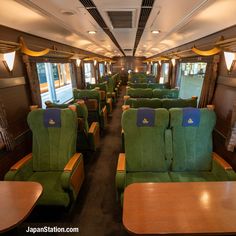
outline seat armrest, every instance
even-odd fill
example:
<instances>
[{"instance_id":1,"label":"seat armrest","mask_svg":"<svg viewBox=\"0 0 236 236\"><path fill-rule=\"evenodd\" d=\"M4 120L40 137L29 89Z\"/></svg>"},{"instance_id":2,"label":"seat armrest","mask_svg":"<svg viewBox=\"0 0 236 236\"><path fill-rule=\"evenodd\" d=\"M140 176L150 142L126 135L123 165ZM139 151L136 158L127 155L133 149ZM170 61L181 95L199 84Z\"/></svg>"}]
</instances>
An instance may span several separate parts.
<instances>
[{"instance_id":1,"label":"seat armrest","mask_svg":"<svg viewBox=\"0 0 236 236\"><path fill-rule=\"evenodd\" d=\"M120 153L119 156L117 165L116 178L116 187L118 191L119 192L123 192L123 191L125 187L126 181L125 182L126 178L126 166L125 155L124 153Z\"/></svg>"},{"instance_id":2,"label":"seat armrest","mask_svg":"<svg viewBox=\"0 0 236 236\"><path fill-rule=\"evenodd\" d=\"M23 181L28 179L33 173L33 168L32 153L31 153L27 155L14 164L6 174L4 178L4 180L19 180Z\"/></svg>"},{"instance_id":3,"label":"seat armrest","mask_svg":"<svg viewBox=\"0 0 236 236\"><path fill-rule=\"evenodd\" d=\"M69 190L73 192L73 197L76 198L84 179L84 170L83 157L81 153L75 153L68 162L64 168L64 170L61 175L61 184L64 190L65 189L66 191L70 191Z\"/></svg>"},{"instance_id":4,"label":"seat armrest","mask_svg":"<svg viewBox=\"0 0 236 236\"><path fill-rule=\"evenodd\" d=\"M212 156L213 160L212 165L212 173L216 176L217 180L222 181L235 181L236 179L236 174L235 172L229 164L221 157L215 153L213 153Z\"/></svg>"},{"instance_id":5,"label":"seat armrest","mask_svg":"<svg viewBox=\"0 0 236 236\"><path fill-rule=\"evenodd\" d=\"M102 113L103 127L104 129L107 125L108 123L108 119L107 116L108 118L107 109L105 105L102 109Z\"/></svg>"},{"instance_id":6,"label":"seat armrest","mask_svg":"<svg viewBox=\"0 0 236 236\"><path fill-rule=\"evenodd\" d=\"M223 169L227 171L227 170L231 170L233 169L231 165L228 163L221 157L217 154L213 152L212 155L213 161L217 162Z\"/></svg>"},{"instance_id":7,"label":"seat armrest","mask_svg":"<svg viewBox=\"0 0 236 236\"><path fill-rule=\"evenodd\" d=\"M125 95L124 97L124 101L125 101L131 97L129 95Z\"/></svg>"},{"instance_id":8,"label":"seat armrest","mask_svg":"<svg viewBox=\"0 0 236 236\"><path fill-rule=\"evenodd\" d=\"M130 107L130 105L122 105L122 111L128 110Z\"/></svg>"},{"instance_id":9,"label":"seat armrest","mask_svg":"<svg viewBox=\"0 0 236 236\"><path fill-rule=\"evenodd\" d=\"M94 151L98 148L100 139L100 134L99 123L97 122L93 122L90 127L89 130L88 134L89 144L92 150Z\"/></svg>"},{"instance_id":10,"label":"seat armrest","mask_svg":"<svg viewBox=\"0 0 236 236\"><path fill-rule=\"evenodd\" d=\"M106 102L107 106L109 109L108 108L108 113L112 113L112 98L107 98Z\"/></svg>"},{"instance_id":11,"label":"seat armrest","mask_svg":"<svg viewBox=\"0 0 236 236\"><path fill-rule=\"evenodd\" d=\"M10 169L11 170L18 170L19 169L31 159L32 159L32 153L31 153L27 155L14 164Z\"/></svg>"}]
</instances>

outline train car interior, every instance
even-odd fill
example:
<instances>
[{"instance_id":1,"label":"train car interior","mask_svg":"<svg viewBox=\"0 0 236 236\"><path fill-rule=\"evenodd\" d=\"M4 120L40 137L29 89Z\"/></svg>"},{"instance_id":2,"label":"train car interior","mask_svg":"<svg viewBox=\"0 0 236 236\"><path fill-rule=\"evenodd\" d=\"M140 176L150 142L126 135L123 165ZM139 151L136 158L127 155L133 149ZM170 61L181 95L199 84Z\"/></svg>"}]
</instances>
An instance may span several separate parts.
<instances>
[{"instance_id":1,"label":"train car interior","mask_svg":"<svg viewBox=\"0 0 236 236\"><path fill-rule=\"evenodd\" d=\"M0 0L0 234L9 236L34 235L126 236L131 235L236 235L236 62L236 0L41 0Z\"/></svg>"}]
</instances>

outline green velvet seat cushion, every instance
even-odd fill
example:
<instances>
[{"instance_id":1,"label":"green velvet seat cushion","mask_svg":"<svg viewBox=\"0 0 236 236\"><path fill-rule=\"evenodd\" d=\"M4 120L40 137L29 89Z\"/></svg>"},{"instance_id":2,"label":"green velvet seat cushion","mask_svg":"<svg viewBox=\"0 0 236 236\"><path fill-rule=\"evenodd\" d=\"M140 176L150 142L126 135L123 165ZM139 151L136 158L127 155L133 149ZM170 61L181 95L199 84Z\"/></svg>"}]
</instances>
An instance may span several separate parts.
<instances>
[{"instance_id":1,"label":"green velvet seat cushion","mask_svg":"<svg viewBox=\"0 0 236 236\"><path fill-rule=\"evenodd\" d=\"M169 168L169 162L165 155L165 140L164 142L165 131L169 123L169 114L167 110L162 108L154 109L155 113L154 127L138 127L136 123L137 121L137 113L138 109L131 108L123 112L122 119L122 128L124 129L124 133L126 160L126 168L127 172L135 172L142 171L146 172L151 171L151 172L160 171L167 171Z\"/></svg>"},{"instance_id":2,"label":"green velvet seat cushion","mask_svg":"<svg viewBox=\"0 0 236 236\"><path fill-rule=\"evenodd\" d=\"M215 174L209 171L193 171L189 172L187 171L185 172L171 172L169 173L171 181L174 182L195 182L212 181L223 181L222 179L218 179L217 176L213 175Z\"/></svg>"},{"instance_id":3,"label":"green velvet seat cushion","mask_svg":"<svg viewBox=\"0 0 236 236\"><path fill-rule=\"evenodd\" d=\"M128 96L135 98L152 98L152 89L148 88L144 89L145 88L128 88L127 93Z\"/></svg>"},{"instance_id":4,"label":"green velvet seat cushion","mask_svg":"<svg viewBox=\"0 0 236 236\"><path fill-rule=\"evenodd\" d=\"M64 109L60 110L61 116L61 128L48 128L44 126L43 120L44 112L47 110L39 109L29 113L27 119L29 126L32 131L33 135L33 171L50 171L63 170L68 160L72 157L76 150L77 124L77 116L75 112L68 109Z\"/></svg>"},{"instance_id":5,"label":"green velvet seat cushion","mask_svg":"<svg viewBox=\"0 0 236 236\"><path fill-rule=\"evenodd\" d=\"M214 111L209 110L205 108L200 110L200 122L199 127L182 127L183 115L183 109L179 108L173 108L169 110L170 114L170 127L172 128L173 148L173 156L172 171L211 171L212 167L212 132L215 124L216 118Z\"/></svg>"},{"instance_id":6,"label":"green velvet seat cushion","mask_svg":"<svg viewBox=\"0 0 236 236\"><path fill-rule=\"evenodd\" d=\"M187 99L176 99L164 98L166 99L162 99L162 104L163 108L170 109L170 108L174 108L191 107L197 107L197 99L191 99L193 98Z\"/></svg>"},{"instance_id":7,"label":"green velvet seat cushion","mask_svg":"<svg viewBox=\"0 0 236 236\"><path fill-rule=\"evenodd\" d=\"M126 185L128 185L133 183L137 183L154 182L171 182L170 176L169 176L168 172L132 172L130 173L126 173Z\"/></svg>"},{"instance_id":8,"label":"green velvet seat cushion","mask_svg":"<svg viewBox=\"0 0 236 236\"><path fill-rule=\"evenodd\" d=\"M138 98L140 99L134 98L130 98L125 101L125 105L130 105L131 108L150 107L148 108L160 108L162 107L162 103L161 99L155 98L154 99L148 98Z\"/></svg>"},{"instance_id":9,"label":"green velvet seat cushion","mask_svg":"<svg viewBox=\"0 0 236 236\"><path fill-rule=\"evenodd\" d=\"M60 171L50 171L48 172L34 172L34 174L27 180L30 181L39 182L43 187L43 192L39 200L38 204L43 205L61 205L67 207L70 201L68 193L63 190L61 186L61 176L62 172Z\"/></svg>"},{"instance_id":10,"label":"green velvet seat cushion","mask_svg":"<svg viewBox=\"0 0 236 236\"><path fill-rule=\"evenodd\" d=\"M154 89L153 92L153 97L156 98L178 98L179 92L179 90L177 89Z\"/></svg>"}]
</instances>

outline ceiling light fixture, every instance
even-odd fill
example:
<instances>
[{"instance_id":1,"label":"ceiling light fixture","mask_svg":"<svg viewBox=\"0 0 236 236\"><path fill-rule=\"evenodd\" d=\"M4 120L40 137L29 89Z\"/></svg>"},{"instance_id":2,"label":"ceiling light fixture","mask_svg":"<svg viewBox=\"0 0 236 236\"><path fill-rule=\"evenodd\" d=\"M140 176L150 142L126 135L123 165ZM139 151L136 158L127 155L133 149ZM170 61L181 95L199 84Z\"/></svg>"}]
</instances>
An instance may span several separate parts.
<instances>
[{"instance_id":1,"label":"ceiling light fixture","mask_svg":"<svg viewBox=\"0 0 236 236\"><path fill-rule=\"evenodd\" d=\"M94 31L88 31L88 34L96 34L98 32Z\"/></svg>"},{"instance_id":2,"label":"ceiling light fixture","mask_svg":"<svg viewBox=\"0 0 236 236\"><path fill-rule=\"evenodd\" d=\"M77 67L79 67L81 63L81 59L76 59L76 63Z\"/></svg>"},{"instance_id":3,"label":"ceiling light fixture","mask_svg":"<svg viewBox=\"0 0 236 236\"><path fill-rule=\"evenodd\" d=\"M1 54L1 58L6 68L9 72L12 72L14 66L15 56L15 51L12 52L3 54Z\"/></svg>"},{"instance_id":4,"label":"ceiling light fixture","mask_svg":"<svg viewBox=\"0 0 236 236\"><path fill-rule=\"evenodd\" d=\"M173 66L175 66L176 62L176 60L177 59L173 58L171 60Z\"/></svg>"},{"instance_id":5,"label":"ceiling light fixture","mask_svg":"<svg viewBox=\"0 0 236 236\"><path fill-rule=\"evenodd\" d=\"M61 12L60 10L61 14L68 16L72 16L76 14L76 12L72 10L61 10Z\"/></svg>"},{"instance_id":6,"label":"ceiling light fixture","mask_svg":"<svg viewBox=\"0 0 236 236\"><path fill-rule=\"evenodd\" d=\"M231 52L224 52L224 54L226 65L228 71L231 72L232 68L233 62L235 59L235 54Z\"/></svg>"},{"instance_id":7,"label":"ceiling light fixture","mask_svg":"<svg viewBox=\"0 0 236 236\"><path fill-rule=\"evenodd\" d=\"M152 30L151 33L154 34L159 34L161 32L158 30Z\"/></svg>"}]
</instances>

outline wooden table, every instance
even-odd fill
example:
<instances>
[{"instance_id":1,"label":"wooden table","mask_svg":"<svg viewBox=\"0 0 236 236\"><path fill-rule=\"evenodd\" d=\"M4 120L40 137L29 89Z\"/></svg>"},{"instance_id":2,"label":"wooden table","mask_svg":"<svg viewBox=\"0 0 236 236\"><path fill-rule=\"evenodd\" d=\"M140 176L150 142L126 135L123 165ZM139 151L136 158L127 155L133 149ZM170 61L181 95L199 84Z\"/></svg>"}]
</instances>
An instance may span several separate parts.
<instances>
[{"instance_id":1,"label":"wooden table","mask_svg":"<svg viewBox=\"0 0 236 236\"><path fill-rule=\"evenodd\" d=\"M34 182L30 182L8 181L0 181L0 233L9 230L17 225L23 221L30 213L34 207L43 190L42 186L38 183Z\"/></svg>"},{"instance_id":2,"label":"wooden table","mask_svg":"<svg viewBox=\"0 0 236 236\"><path fill-rule=\"evenodd\" d=\"M236 232L236 182L189 182L185 183L137 183L129 185L125 190L124 194L123 215L123 223L126 229L131 233L144 235L153 234L177 234L181 235L188 234L224 234L228 235Z\"/></svg>"}]
</instances>

